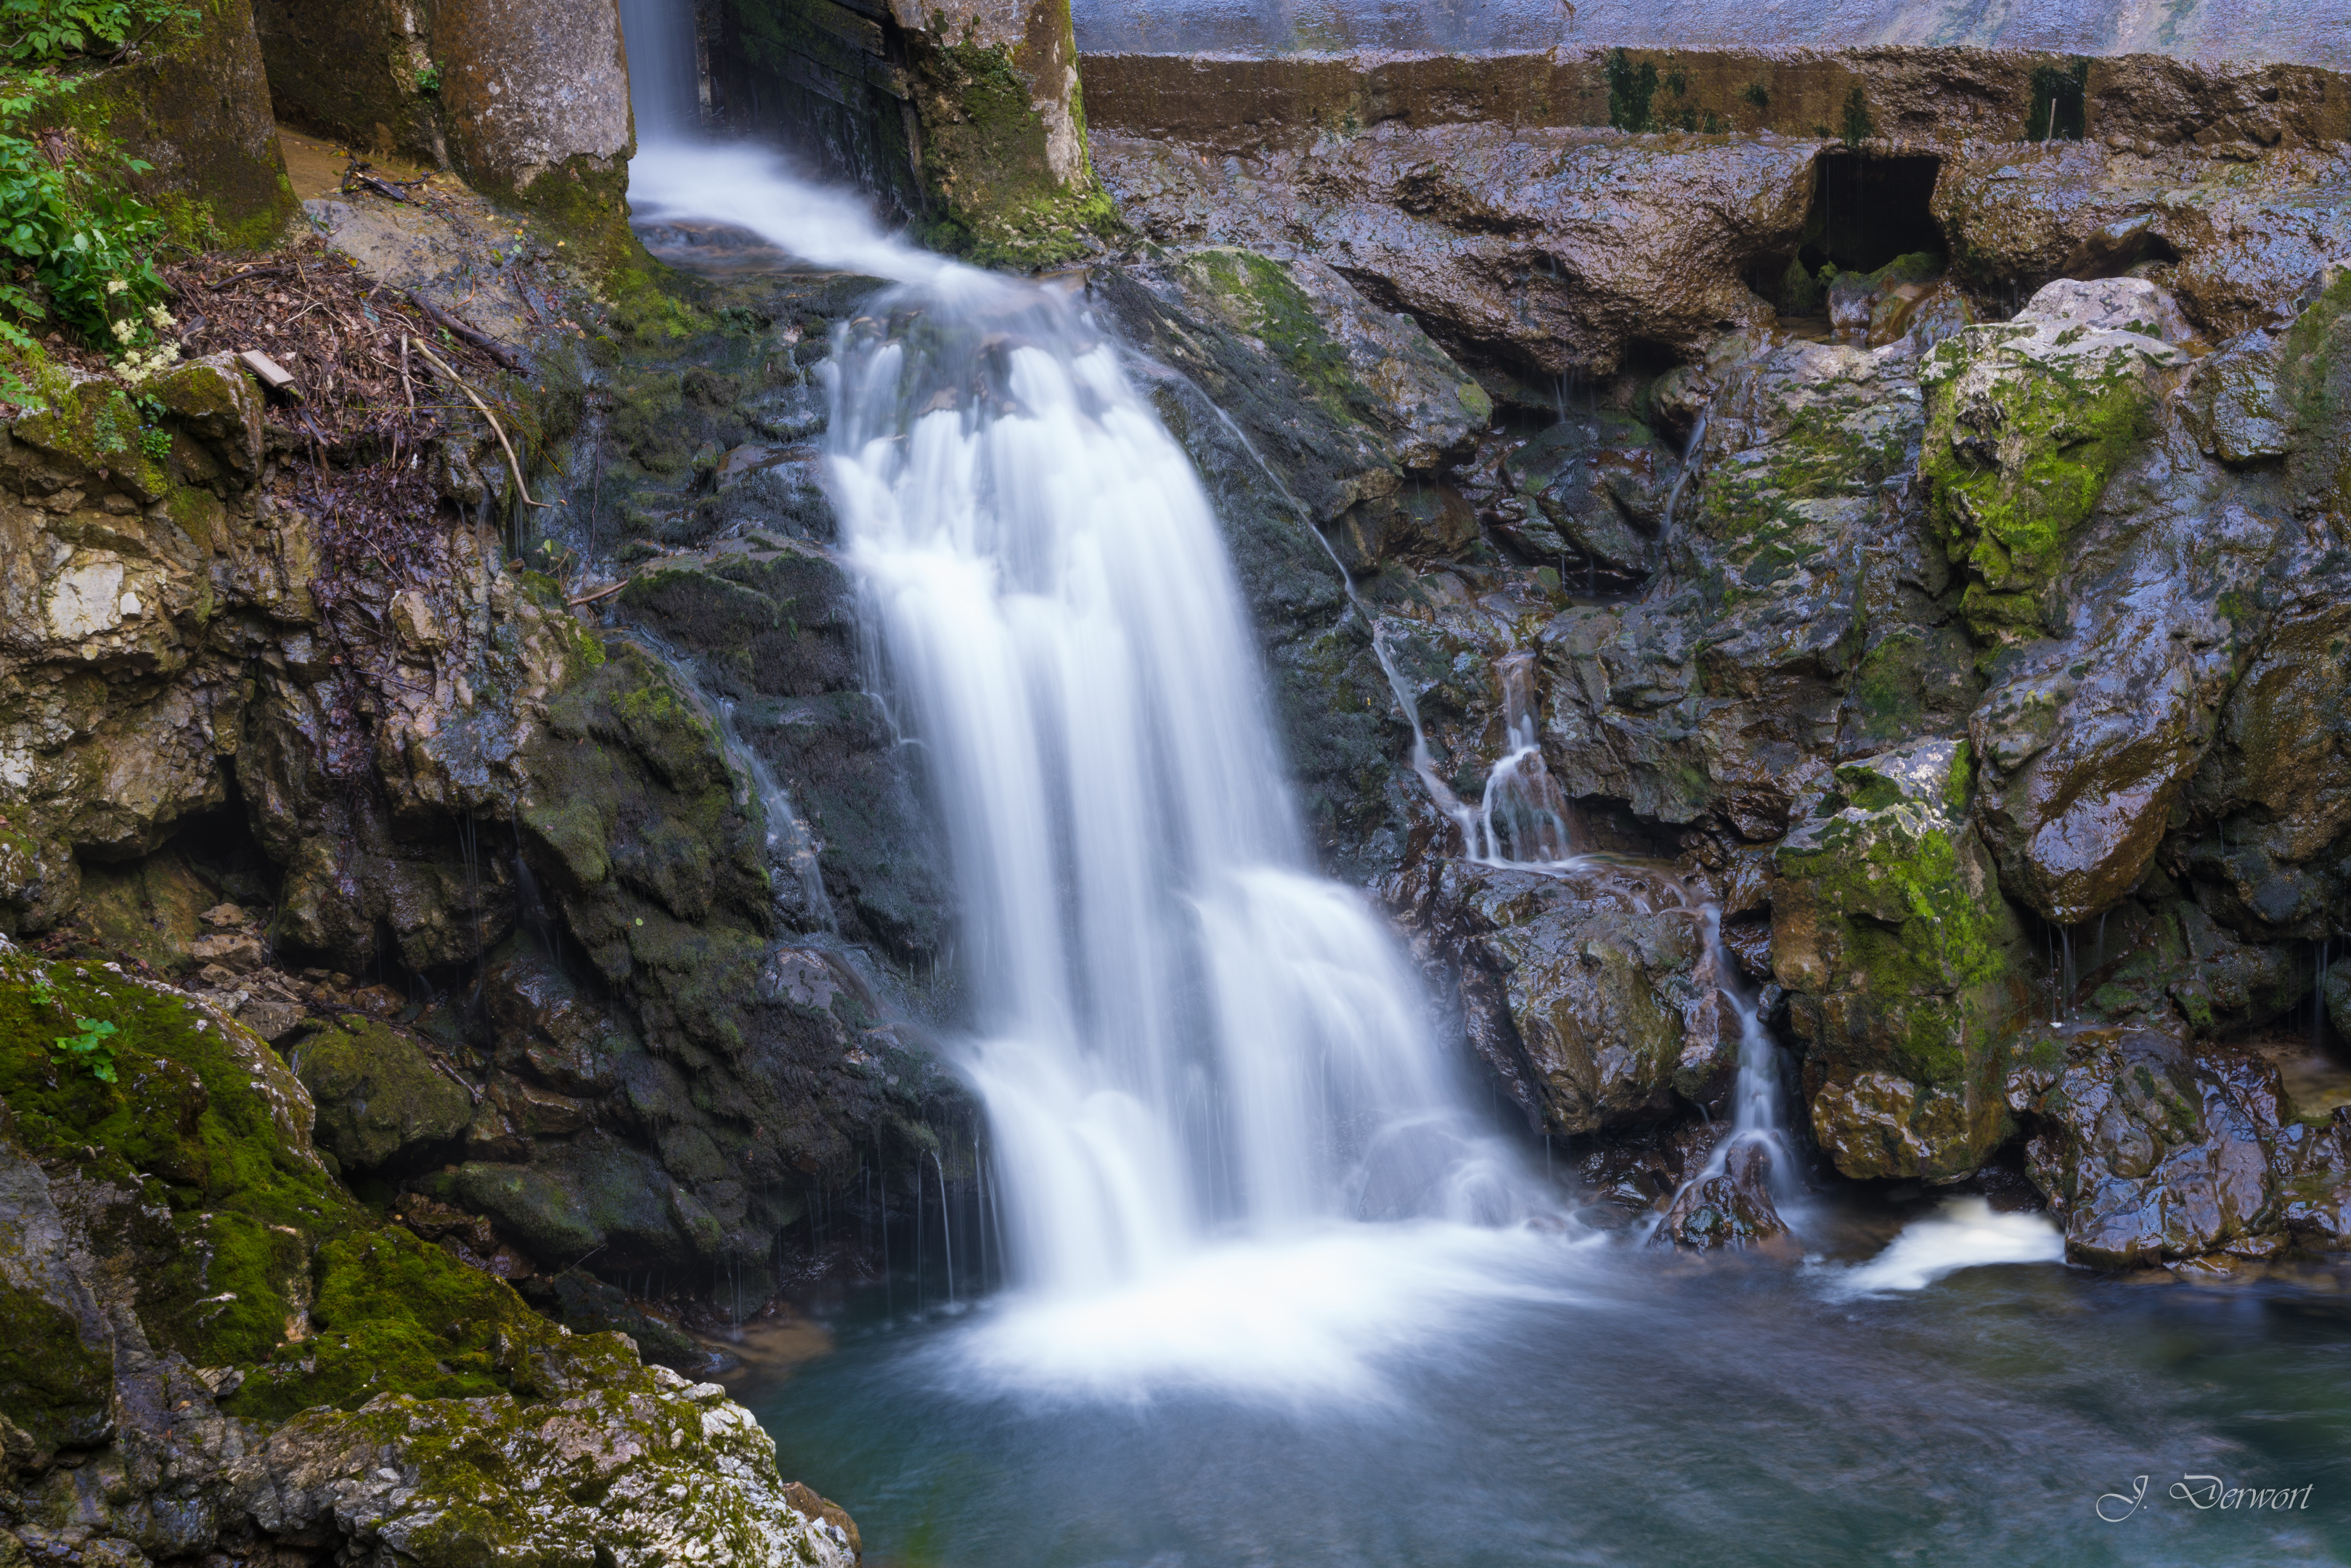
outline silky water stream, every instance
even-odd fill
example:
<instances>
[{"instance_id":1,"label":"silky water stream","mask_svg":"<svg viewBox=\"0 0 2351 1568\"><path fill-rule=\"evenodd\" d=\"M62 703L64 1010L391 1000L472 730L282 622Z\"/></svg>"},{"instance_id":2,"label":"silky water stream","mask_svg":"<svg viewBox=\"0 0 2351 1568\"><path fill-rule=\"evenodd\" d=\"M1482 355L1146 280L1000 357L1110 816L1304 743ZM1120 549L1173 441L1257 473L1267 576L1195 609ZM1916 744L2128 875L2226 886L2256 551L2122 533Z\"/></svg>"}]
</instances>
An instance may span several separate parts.
<instances>
[{"instance_id":1,"label":"silky water stream","mask_svg":"<svg viewBox=\"0 0 2351 1568\"><path fill-rule=\"evenodd\" d=\"M1243 610L1203 490L1078 298L950 265L879 235L855 200L800 185L757 150L654 141L638 157L632 198L642 216L733 224L811 262L893 280L833 345L829 462L843 557L862 584L879 684L927 757L962 895L972 1024L957 1065L984 1104L1008 1284L950 1312L873 1290L836 1311L830 1355L737 1390L775 1433L782 1468L852 1510L874 1564L1076 1565L2331 1562L2351 1553L2351 1342L2333 1273L2224 1291L2136 1284L2064 1269L2047 1221L1915 1194L1800 1197L1798 1249L1699 1260L1577 1226L1571 1201L1477 1112L1483 1099L1434 1040L1412 972L1364 898L1313 873L1286 789ZM1572 816L1515 719L1510 756L1477 809L1455 802L1473 857L1535 868L1573 865ZM1779 1126L1774 1049L1747 1006L1735 1145L1769 1145L1776 1186L1802 1183ZM2193 1476L2311 1490L2307 1508L2259 1515L2197 1507Z\"/></svg>"}]
</instances>

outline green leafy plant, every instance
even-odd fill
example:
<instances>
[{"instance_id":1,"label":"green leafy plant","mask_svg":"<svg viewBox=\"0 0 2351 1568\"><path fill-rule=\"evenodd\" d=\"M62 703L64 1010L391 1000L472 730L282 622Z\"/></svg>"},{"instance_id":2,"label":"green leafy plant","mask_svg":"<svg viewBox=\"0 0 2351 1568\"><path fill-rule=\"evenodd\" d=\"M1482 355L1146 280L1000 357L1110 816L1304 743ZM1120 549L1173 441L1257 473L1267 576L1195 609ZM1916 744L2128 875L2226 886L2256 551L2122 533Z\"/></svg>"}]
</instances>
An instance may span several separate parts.
<instances>
[{"instance_id":1,"label":"green leafy plant","mask_svg":"<svg viewBox=\"0 0 2351 1568\"><path fill-rule=\"evenodd\" d=\"M442 71L437 64L428 60L416 75L416 85L418 93L428 96L438 94L442 86Z\"/></svg>"},{"instance_id":2,"label":"green leafy plant","mask_svg":"<svg viewBox=\"0 0 2351 1568\"><path fill-rule=\"evenodd\" d=\"M165 287L154 270L153 255L166 230L159 214L122 187L122 176L150 172L143 161L108 156L103 145L59 128L57 109L82 86L73 72L103 55L126 56L163 32L192 26L200 15L190 0L0 0L0 342L23 350L32 346L31 323L58 324L118 358L131 379L144 379L176 357L176 350L156 345L170 319L161 313Z\"/></svg>"},{"instance_id":3,"label":"green leafy plant","mask_svg":"<svg viewBox=\"0 0 2351 1568\"><path fill-rule=\"evenodd\" d=\"M193 16L193 7L180 0L0 0L0 49L10 61L25 65L61 60L86 54L116 53L136 47L168 27L183 25Z\"/></svg>"},{"instance_id":4,"label":"green leafy plant","mask_svg":"<svg viewBox=\"0 0 2351 1568\"><path fill-rule=\"evenodd\" d=\"M117 1082L116 1064L109 1040L118 1032L115 1023L81 1016L75 1020L79 1033L57 1037L51 1060L55 1064L78 1066L98 1081L109 1084Z\"/></svg>"}]
</instances>

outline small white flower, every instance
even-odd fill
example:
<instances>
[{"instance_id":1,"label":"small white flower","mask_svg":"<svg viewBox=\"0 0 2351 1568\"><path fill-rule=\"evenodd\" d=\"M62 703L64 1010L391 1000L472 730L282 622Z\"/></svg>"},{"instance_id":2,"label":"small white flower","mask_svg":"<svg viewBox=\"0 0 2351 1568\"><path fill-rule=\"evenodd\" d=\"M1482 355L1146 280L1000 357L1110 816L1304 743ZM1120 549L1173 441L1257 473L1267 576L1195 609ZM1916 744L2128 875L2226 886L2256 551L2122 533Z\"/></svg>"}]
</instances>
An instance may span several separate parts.
<instances>
[{"instance_id":1,"label":"small white flower","mask_svg":"<svg viewBox=\"0 0 2351 1568\"><path fill-rule=\"evenodd\" d=\"M165 308L159 304L150 306L147 312L150 322L159 331L171 328L177 324L175 319Z\"/></svg>"},{"instance_id":2,"label":"small white flower","mask_svg":"<svg viewBox=\"0 0 2351 1568\"><path fill-rule=\"evenodd\" d=\"M113 322L112 330L114 335L119 340L127 344L134 335L135 328L128 319Z\"/></svg>"},{"instance_id":3,"label":"small white flower","mask_svg":"<svg viewBox=\"0 0 2351 1568\"><path fill-rule=\"evenodd\" d=\"M120 294L128 290L129 285L126 280L112 279L106 284L106 290L109 295Z\"/></svg>"}]
</instances>

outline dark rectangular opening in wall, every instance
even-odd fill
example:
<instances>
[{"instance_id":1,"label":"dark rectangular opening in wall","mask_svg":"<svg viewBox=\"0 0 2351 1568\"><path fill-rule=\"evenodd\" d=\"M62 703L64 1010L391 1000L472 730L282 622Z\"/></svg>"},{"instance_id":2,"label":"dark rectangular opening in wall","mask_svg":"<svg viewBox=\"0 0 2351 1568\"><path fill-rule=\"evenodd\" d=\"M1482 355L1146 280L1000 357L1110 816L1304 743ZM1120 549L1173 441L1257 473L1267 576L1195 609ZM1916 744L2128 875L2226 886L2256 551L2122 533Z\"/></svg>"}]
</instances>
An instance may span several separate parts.
<instances>
[{"instance_id":1,"label":"dark rectangular opening in wall","mask_svg":"<svg viewBox=\"0 0 2351 1568\"><path fill-rule=\"evenodd\" d=\"M1810 270L1827 261L1842 271L1872 272L1901 256L1925 251L1947 256L1946 237L1930 207L1941 158L1931 154L1881 155L1831 150L1815 158L1813 204L1802 257Z\"/></svg>"}]
</instances>

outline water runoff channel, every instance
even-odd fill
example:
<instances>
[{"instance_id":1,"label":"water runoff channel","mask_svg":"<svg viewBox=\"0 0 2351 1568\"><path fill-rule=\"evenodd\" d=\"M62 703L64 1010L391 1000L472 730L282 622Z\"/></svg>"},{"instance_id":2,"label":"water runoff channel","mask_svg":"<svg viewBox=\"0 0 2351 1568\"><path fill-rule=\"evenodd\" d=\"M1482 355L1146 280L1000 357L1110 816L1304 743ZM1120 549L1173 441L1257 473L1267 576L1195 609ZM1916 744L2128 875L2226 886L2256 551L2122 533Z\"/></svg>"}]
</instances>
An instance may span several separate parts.
<instances>
[{"instance_id":1,"label":"water runoff channel","mask_svg":"<svg viewBox=\"0 0 2351 1568\"><path fill-rule=\"evenodd\" d=\"M2045 1218L1808 1189L1784 1134L1780 1054L1713 936L1714 912L1687 898L1743 1041L1733 1125L1696 1182L1741 1175L1768 1183L1799 1244L1782 1252L1698 1260L1587 1228L1435 1037L1405 956L1361 895L1316 873L1286 781L1253 642L1214 512L1187 457L1136 390L1126 351L1068 290L967 268L880 231L860 198L799 179L773 150L704 140L693 128L691 53L632 5L642 142L630 193L640 219L733 225L799 259L886 281L831 346L828 484L894 711L935 769L961 904L970 1024L954 1062L984 1107L1007 1284L950 1312L858 1296L833 1316L830 1354L737 1389L776 1436L781 1467L852 1510L873 1563L975 1567L1640 1563L2340 1562L2351 1553L2351 1380L2336 1304L2311 1294L2153 1290L2068 1269ZM1510 750L1474 804L1421 770L1474 860L1563 874L1593 873L1535 740L1531 667L1504 667ZM2204 1472L2313 1485L2325 1505L2286 1521L2217 1517L2160 1496L2169 1479ZM2100 1514L2146 1474L2157 1495L2116 1523Z\"/></svg>"}]
</instances>

